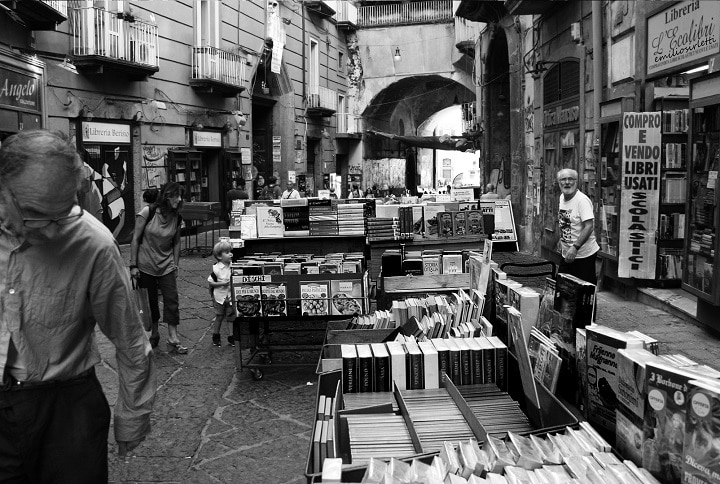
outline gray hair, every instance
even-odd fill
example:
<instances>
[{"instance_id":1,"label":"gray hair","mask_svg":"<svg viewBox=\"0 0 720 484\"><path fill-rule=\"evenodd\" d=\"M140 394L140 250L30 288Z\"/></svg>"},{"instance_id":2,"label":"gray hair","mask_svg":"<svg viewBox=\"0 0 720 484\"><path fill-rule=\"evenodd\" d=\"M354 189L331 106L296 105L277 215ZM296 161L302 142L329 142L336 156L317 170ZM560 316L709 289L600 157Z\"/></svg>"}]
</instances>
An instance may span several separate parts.
<instances>
[{"instance_id":1,"label":"gray hair","mask_svg":"<svg viewBox=\"0 0 720 484\"><path fill-rule=\"evenodd\" d=\"M0 181L7 182L12 180L24 172L27 167L34 163L47 164L52 164L67 171L69 175L76 179L79 186L84 174L82 161L74 146L70 144L64 136L45 130L22 131L7 138L2 144L0 151Z\"/></svg>"},{"instance_id":2,"label":"gray hair","mask_svg":"<svg viewBox=\"0 0 720 484\"><path fill-rule=\"evenodd\" d=\"M556 179L560 179L562 173L566 173L569 174L564 176L571 176L577 180L579 175L577 171L571 168L564 168L560 170L559 170L556 175Z\"/></svg>"}]
</instances>

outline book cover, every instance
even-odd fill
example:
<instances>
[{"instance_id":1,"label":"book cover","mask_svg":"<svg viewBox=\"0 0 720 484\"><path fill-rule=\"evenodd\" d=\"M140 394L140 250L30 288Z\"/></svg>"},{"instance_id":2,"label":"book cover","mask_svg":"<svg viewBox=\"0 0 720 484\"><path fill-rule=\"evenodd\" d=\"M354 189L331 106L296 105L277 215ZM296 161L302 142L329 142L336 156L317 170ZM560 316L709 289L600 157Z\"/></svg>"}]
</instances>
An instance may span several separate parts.
<instances>
[{"instance_id":1,"label":"book cover","mask_svg":"<svg viewBox=\"0 0 720 484\"><path fill-rule=\"evenodd\" d=\"M423 207L422 205L412 205L412 227L413 235L417 238L421 238L424 232Z\"/></svg>"},{"instance_id":2,"label":"book cover","mask_svg":"<svg viewBox=\"0 0 720 484\"><path fill-rule=\"evenodd\" d=\"M373 388L373 392L387 392L391 391L390 358L387 348L384 343L372 343L370 346L374 359Z\"/></svg>"},{"instance_id":3,"label":"book cover","mask_svg":"<svg viewBox=\"0 0 720 484\"><path fill-rule=\"evenodd\" d=\"M453 220L453 236L459 237L468 235L467 232L467 221L466 212L462 211L452 212Z\"/></svg>"},{"instance_id":4,"label":"book cover","mask_svg":"<svg viewBox=\"0 0 720 484\"><path fill-rule=\"evenodd\" d=\"M438 362L439 382L445 382L445 376L450 376L450 362L449 349L444 340L439 338L433 338L431 341L436 350L438 354Z\"/></svg>"},{"instance_id":5,"label":"book cover","mask_svg":"<svg viewBox=\"0 0 720 484\"><path fill-rule=\"evenodd\" d=\"M461 374L462 376L461 364L460 349L453 338L443 340L448 349L449 365L450 372L447 374L455 385L461 385Z\"/></svg>"},{"instance_id":6,"label":"book cover","mask_svg":"<svg viewBox=\"0 0 720 484\"><path fill-rule=\"evenodd\" d=\"M373 392L373 382L374 378L373 371L373 356L369 344L356 344L357 360L357 383L358 393Z\"/></svg>"},{"instance_id":7,"label":"book cover","mask_svg":"<svg viewBox=\"0 0 720 484\"><path fill-rule=\"evenodd\" d=\"M442 259L442 274L458 274L463 272L462 261L462 254L443 254Z\"/></svg>"},{"instance_id":8,"label":"book cover","mask_svg":"<svg viewBox=\"0 0 720 484\"><path fill-rule=\"evenodd\" d=\"M252 283L233 283L233 298L237 317L257 317L262 316L261 303L261 285Z\"/></svg>"},{"instance_id":9,"label":"book cover","mask_svg":"<svg viewBox=\"0 0 720 484\"><path fill-rule=\"evenodd\" d=\"M645 414L645 407L647 391L646 366L647 362L663 362L660 358L645 349L618 349L617 372L618 376L617 380L618 390L618 407L627 413L642 419Z\"/></svg>"},{"instance_id":10,"label":"book cover","mask_svg":"<svg viewBox=\"0 0 720 484\"><path fill-rule=\"evenodd\" d=\"M682 476L686 428L693 428L693 422L687 422L690 397L691 381L702 377L689 369L681 369L664 363L646 362L647 405L643 425L644 446L642 466L658 479L666 483L679 484Z\"/></svg>"},{"instance_id":11,"label":"book cover","mask_svg":"<svg viewBox=\"0 0 720 484\"><path fill-rule=\"evenodd\" d=\"M510 334L516 349L516 354L524 393L530 406L531 405L536 409L540 409L540 404L535 381L530 363L526 339L522 322L522 314L516 309L510 306L506 306Z\"/></svg>"},{"instance_id":12,"label":"book cover","mask_svg":"<svg viewBox=\"0 0 720 484\"><path fill-rule=\"evenodd\" d=\"M496 383L496 352L495 345L486 337L478 337L476 339L481 349L483 361L483 383Z\"/></svg>"},{"instance_id":13,"label":"book cover","mask_svg":"<svg viewBox=\"0 0 720 484\"><path fill-rule=\"evenodd\" d=\"M342 369L342 383L343 393L356 393L358 390L358 368L357 353L355 345L349 344L342 344L341 347Z\"/></svg>"},{"instance_id":14,"label":"book cover","mask_svg":"<svg viewBox=\"0 0 720 484\"><path fill-rule=\"evenodd\" d=\"M692 380L690 384L690 393L688 405L688 417L685 430L683 470L683 483L719 484L720 480L720 450L717 445L720 440L720 425L718 420L720 413L720 384L716 381L708 381Z\"/></svg>"},{"instance_id":15,"label":"book cover","mask_svg":"<svg viewBox=\"0 0 720 484\"><path fill-rule=\"evenodd\" d=\"M537 357L537 362L534 368L534 375L536 379L552 393L554 393L556 389L561 365L561 359L559 355L546 345L542 345L539 349Z\"/></svg>"},{"instance_id":16,"label":"book cover","mask_svg":"<svg viewBox=\"0 0 720 484\"><path fill-rule=\"evenodd\" d=\"M283 211L281 207L270 207L259 205L257 207L257 229L259 238L278 238L283 237L284 232L283 215Z\"/></svg>"},{"instance_id":17,"label":"book cover","mask_svg":"<svg viewBox=\"0 0 720 484\"><path fill-rule=\"evenodd\" d=\"M423 207L424 233L426 238L439 238L438 221L438 214L446 209L443 204L435 205L430 205L430 204Z\"/></svg>"},{"instance_id":18,"label":"book cover","mask_svg":"<svg viewBox=\"0 0 720 484\"><path fill-rule=\"evenodd\" d=\"M478 210L469 210L466 212L466 230L468 236L479 236L484 235L484 231L483 220L482 212Z\"/></svg>"},{"instance_id":19,"label":"book cover","mask_svg":"<svg viewBox=\"0 0 720 484\"><path fill-rule=\"evenodd\" d=\"M301 305L301 313L305 316L329 315L328 303L330 286L328 281L300 281Z\"/></svg>"},{"instance_id":20,"label":"book cover","mask_svg":"<svg viewBox=\"0 0 720 484\"><path fill-rule=\"evenodd\" d=\"M628 413L619 407L616 411L616 422L615 443L614 448L626 459L631 461L638 466L642 466L643 445L645 441L643 429L643 419Z\"/></svg>"},{"instance_id":21,"label":"book cover","mask_svg":"<svg viewBox=\"0 0 720 484\"><path fill-rule=\"evenodd\" d=\"M451 237L454 235L453 230L453 213L448 211L444 211L437 214L439 237Z\"/></svg>"},{"instance_id":22,"label":"book cover","mask_svg":"<svg viewBox=\"0 0 720 484\"><path fill-rule=\"evenodd\" d=\"M361 314L365 312L364 302L362 290L362 284L361 280L330 280L331 292L331 315L346 315L348 316Z\"/></svg>"},{"instance_id":23,"label":"book cover","mask_svg":"<svg viewBox=\"0 0 720 484\"><path fill-rule=\"evenodd\" d=\"M240 221L241 239L254 239L258 237L257 222L257 218L255 214L251 215L240 215Z\"/></svg>"},{"instance_id":24,"label":"book cover","mask_svg":"<svg viewBox=\"0 0 720 484\"><path fill-rule=\"evenodd\" d=\"M441 267L440 263L441 259L441 255L437 254L433 254L429 255L422 255L423 273L425 275L439 275L441 272Z\"/></svg>"},{"instance_id":25,"label":"book cover","mask_svg":"<svg viewBox=\"0 0 720 484\"><path fill-rule=\"evenodd\" d=\"M624 348L643 348L642 340L630 336L625 333L602 326L595 325L586 327L587 343L588 401L588 421L596 426L600 432L604 431L610 441L615 436L615 411L617 407L618 377L618 350Z\"/></svg>"},{"instance_id":26,"label":"book cover","mask_svg":"<svg viewBox=\"0 0 720 484\"><path fill-rule=\"evenodd\" d=\"M460 380L462 385L467 385L472 383L472 367L470 355L470 347L467 343L467 338L455 338L453 341L460 351Z\"/></svg>"},{"instance_id":27,"label":"book cover","mask_svg":"<svg viewBox=\"0 0 720 484\"><path fill-rule=\"evenodd\" d=\"M466 339L466 343L470 350L471 384L480 384L484 383L483 356L483 351L476 337Z\"/></svg>"},{"instance_id":28,"label":"book cover","mask_svg":"<svg viewBox=\"0 0 720 484\"><path fill-rule=\"evenodd\" d=\"M507 346L496 336L487 337L487 339L492 345L494 349L494 356L495 378L496 385L503 391L507 391L507 372L508 350Z\"/></svg>"},{"instance_id":29,"label":"book cover","mask_svg":"<svg viewBox=\"0 0 720 484\"><path fill-rule=\"evenodd\" d=\"M261 302L262 300L262 313L267 316L287 316L287 285L284 283L267 283L262 286Z\"/></svg>"},{"instance_id":30,"label":"book cover","mask_svg":"<svg viewBox=\"0 0 720 484\"><path fill-rule=\"evenodd\" d=\"M587 403L587 353L586 349L587 347L586 332L585 328L576 328L576 350L575 355L576 369L578 377L578 386L576 396L576 402L582 414L586 417Z\"/></svg>"}]
</instances>

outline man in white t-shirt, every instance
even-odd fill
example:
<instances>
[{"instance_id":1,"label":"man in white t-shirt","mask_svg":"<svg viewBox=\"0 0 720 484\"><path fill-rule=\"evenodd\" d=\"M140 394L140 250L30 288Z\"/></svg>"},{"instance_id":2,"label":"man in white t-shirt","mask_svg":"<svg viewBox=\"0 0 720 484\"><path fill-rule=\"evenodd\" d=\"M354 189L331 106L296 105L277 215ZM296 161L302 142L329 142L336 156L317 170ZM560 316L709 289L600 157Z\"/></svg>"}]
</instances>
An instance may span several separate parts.
<instances>
[{"instance_id":1,"label":"man in white t-shirt","mask_svg":"<svg viewBox=\"0 0 720 484\"><path fill-rule=\"evenodd\" d=\"M286 190L281 194L281 199L297 199L301 198L300 193L294 187L294 182L290 181L287 181L286 186Z\"/></svg>"},{"instance_id":2,"label":"man in white t-shirt","mask_svg":"<svg viewBox=\"0 0 720 484\"><path fill-rule=\"evenodd\" d=\"M560 237L561 251L563 259L558 269L559 272L572 274L594 284L597 282L595 263L599 249L594 232L594 214L592 202L587 196L578 190L578 172L572 169L564 168L557 173L557 180L562 193L559 199L558 222Z\"/></svg>"}]
</instances>

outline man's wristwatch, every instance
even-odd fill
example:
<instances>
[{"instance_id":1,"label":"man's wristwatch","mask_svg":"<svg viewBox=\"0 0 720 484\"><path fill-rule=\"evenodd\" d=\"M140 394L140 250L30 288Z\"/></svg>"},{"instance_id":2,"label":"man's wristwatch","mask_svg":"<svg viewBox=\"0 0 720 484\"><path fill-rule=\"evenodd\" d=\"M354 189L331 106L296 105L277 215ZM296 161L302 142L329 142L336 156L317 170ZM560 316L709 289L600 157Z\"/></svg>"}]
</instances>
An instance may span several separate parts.
<instances>
[{"instance_id":1,"label":"man's wristwatch","mask_svg":"<svg viewBox=\"0 0 720 484\"><path fill-rule=\"evenodd\" d=\"M581 246L577 244L573 244L573 247L577 250L578 250L582 247Z\"/></svg>"}]
</instances>

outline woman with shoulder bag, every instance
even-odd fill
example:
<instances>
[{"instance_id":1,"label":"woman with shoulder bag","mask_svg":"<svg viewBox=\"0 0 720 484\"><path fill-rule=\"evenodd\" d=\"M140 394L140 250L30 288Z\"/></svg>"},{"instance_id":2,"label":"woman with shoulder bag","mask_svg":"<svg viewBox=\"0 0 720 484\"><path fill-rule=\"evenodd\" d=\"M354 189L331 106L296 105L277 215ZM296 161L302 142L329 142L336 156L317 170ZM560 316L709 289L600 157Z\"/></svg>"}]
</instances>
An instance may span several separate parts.
<instances>
[{"instance_id":1,"label":"woman with shoulder bag","mask_svg":"<svg viewBox=\"0 0 720 484\"><path fill-rule=\"evenodd\" d=\"M159 288L163 297L163 320L168 326L168 348L171 353L186 354L189 350L180 344L177 327L179 323L179 302L177 286L177 278L180 249L180 228L182 219L178 211L182 205L183 186L170 181L161 189L156 202L142 208L136 216L135 228L131 246L130 272L132 277L139 278L141 287L147 288L151 310L152 330L150 341L153 348L159 344L158 324L160 317L157 292Z\"/></svg>"}]
</instances>

